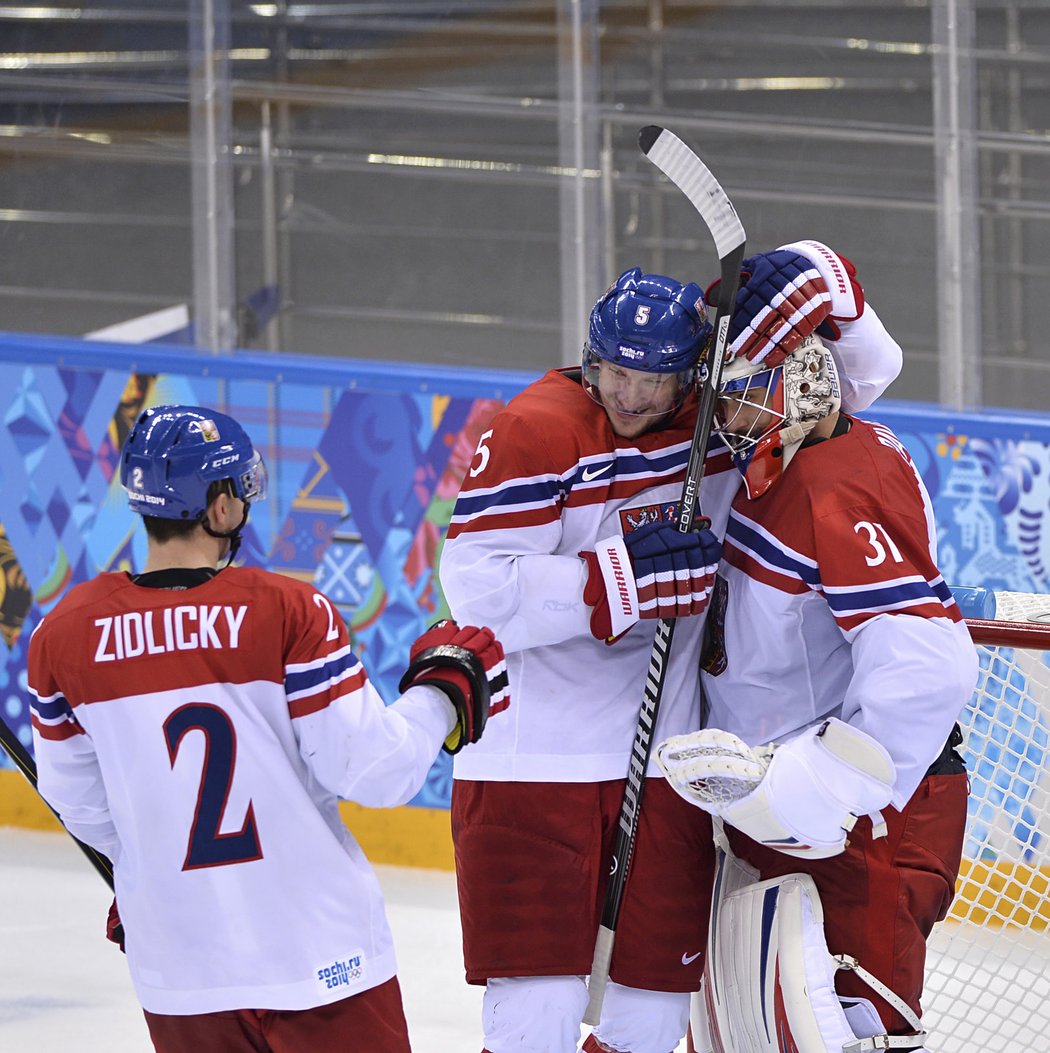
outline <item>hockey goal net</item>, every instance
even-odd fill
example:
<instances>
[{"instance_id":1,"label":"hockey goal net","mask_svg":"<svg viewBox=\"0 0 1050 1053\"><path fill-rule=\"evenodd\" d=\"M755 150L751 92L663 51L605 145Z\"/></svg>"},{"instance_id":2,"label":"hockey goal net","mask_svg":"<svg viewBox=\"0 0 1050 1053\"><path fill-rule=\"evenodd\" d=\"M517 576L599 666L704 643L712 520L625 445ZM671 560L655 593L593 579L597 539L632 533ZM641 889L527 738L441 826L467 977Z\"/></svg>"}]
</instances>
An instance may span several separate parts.
<instances>
[{"instance_id":1,"label":"hockey goal net","mask_svg":"<svg viewBox=\"0 0 1050 1053\"><path fill-rule=\"evenodd\" d=\"M997 592L996 621L967 621L980 654L980 678L973 698L962 718L965 757L971 784L967 832L957 896L948 920L937 927L930 941L922 1019L931 1032L926 1045L937 1053L1034 1053L1050 1047L1050 595Z\"/></svg>"}]
</instances>

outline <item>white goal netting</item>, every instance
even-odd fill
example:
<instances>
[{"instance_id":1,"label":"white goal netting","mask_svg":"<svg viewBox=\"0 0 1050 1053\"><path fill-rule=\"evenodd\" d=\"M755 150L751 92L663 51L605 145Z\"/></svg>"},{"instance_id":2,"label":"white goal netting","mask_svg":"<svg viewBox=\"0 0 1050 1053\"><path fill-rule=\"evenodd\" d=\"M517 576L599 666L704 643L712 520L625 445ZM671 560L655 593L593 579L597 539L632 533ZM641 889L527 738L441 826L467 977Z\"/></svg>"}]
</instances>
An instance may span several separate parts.
<instances>
[{"instance_id":1,"label":"white goal netting","mask_svg":"<svg viewBox=\"0 0 1050 1053\"><path fill-rule=\"evenodd\" d=\"M936 929L930 941L922 1019L931 1032L926 1046L937 1053L1037 1053L1050 1048L1050 602L1050 596L997 592L996 621L1023 622L1035 628L1022 647L1004 628L1003 639L979 645L981 671L975 694L961 720L965 738L963 751L971 781L967 835L957 896L950 917Z\"/></svg>"}]
</instances>

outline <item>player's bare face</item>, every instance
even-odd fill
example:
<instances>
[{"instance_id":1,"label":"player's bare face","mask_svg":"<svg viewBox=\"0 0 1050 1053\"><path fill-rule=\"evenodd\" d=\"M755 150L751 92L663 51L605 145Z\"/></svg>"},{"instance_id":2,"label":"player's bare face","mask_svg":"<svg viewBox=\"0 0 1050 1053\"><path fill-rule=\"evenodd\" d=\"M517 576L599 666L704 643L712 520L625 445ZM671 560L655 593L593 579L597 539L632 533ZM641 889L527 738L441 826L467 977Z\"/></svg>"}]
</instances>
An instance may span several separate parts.
<instances>
[{"instance_id":1,"label":"player's bare face","mask_svg":"<svg viewBox=\"0 0 1050 1053\"><path fill-rule=\"evenodd\" d=\"M678 374L654 374L626 368L603 361L598 377L598 389L614 433L620 437L633 438L648 430L674 410L680 391L680 378Z\"/></svg>"}]
</instances>

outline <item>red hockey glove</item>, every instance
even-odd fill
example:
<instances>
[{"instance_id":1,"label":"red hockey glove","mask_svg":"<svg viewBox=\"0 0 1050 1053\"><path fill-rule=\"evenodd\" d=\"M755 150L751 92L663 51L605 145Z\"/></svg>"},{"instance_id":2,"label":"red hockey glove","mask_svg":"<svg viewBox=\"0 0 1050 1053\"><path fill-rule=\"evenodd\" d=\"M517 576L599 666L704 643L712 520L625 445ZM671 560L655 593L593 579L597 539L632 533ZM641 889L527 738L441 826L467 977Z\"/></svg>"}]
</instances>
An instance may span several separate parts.
<instances>
[{"instance_id":1,"label":"red hockey glove","mask_svg":"<svg viewBox=\"0 0 1050 1053\"><path fill-rule=\"evenodd\" d=\"M442 749L455 755L464 745L479 741L489 716L507 708L511 702L503 648L489 629L470 626L460 628L454 621L446 620L435 624L417 639L410 650L410 664L399 684L399 691L404 692L411 686L423 684L438 688L446 694L456 710L457 725L446 739Z\"/></svg>"},{"instance_id":2,"label":"red hockey glove","mask_svg":"<svg viewBox=\"0 0 1050 1053\"><path fill-rule=\"evenodd\" d=\"M125 950L125 936L121 919L120 920L115 896L108 911L106 927L106 938L117 945L123 953Z\"/></svg>"},{"instance_id":3,"label":"red hockey glove","mask_svg":"<svg viewBox=\"0 0 1050 1053\"><path fill-rule=\"evenodd\" d=\"M730 359L742 357L770 368L778 365L804 342L830 313L830 295L824 278L806 256L794 251L778 250L749 257L743 261L740 284L729 329ZM720 280L712 284L705 295L709 302L716 294Z\"/></svg>"},{"instance_id":4,"label":"red hockey glove","mask_svg":"<svg viewBox=\"0 0 1050 1053\"><path fill-rule=\"evenodd\" d=\"M706 609L721 553L721 543L708 527L682 534L671 522L663 521L644 525L623 537L613 537L598 543L594 552L580 552L589 569L583 599L592 609L590 628L594 637L612 644L640 619L678 618L698 615Z\"/></svg>"},{"instance_id":5,"label":"red hockey glove","mask_svg":"<svg viewBox=\"0 0 1050 1053\"><path fill-rule=\"evenodd\" d=\"M854 265L818 241L801 241L743 260L740 286L729 330L730 358L743 357L771 368L777 366L814 332L825 339L838 340L841 336L840 322L852 321L860 316L864 308L863 290L856 280ZM705 298L711 303L716 296L720 280L708 286Z\"/></svg>"},{"instance_id":6,"label":"red hockey glove","mask_svg":"<svg viewBox=\"0 0 1050 1053\"><path fill-rule=\"evenodd\" d=\"M841 323L855 321L863 314L865 307L864 290L856 278L856 269L852 262L820 242L809 239L781 246L781 250L797 252L806 257L820 273L826 283L830 297L830 312L816 329L817 334L825 339L835 341L842 337Z\"/></svg>"}]
</instances>

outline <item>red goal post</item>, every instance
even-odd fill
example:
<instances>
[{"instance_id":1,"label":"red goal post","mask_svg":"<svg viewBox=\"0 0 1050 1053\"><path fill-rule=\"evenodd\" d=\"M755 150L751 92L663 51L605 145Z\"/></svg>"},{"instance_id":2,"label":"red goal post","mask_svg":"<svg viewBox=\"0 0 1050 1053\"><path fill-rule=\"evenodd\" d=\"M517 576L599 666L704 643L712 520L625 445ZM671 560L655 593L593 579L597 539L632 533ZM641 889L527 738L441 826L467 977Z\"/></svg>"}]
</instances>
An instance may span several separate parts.
<instances>
[{"instance_id":1,"label":"red goal post","mask_svg":"<svg viewBox=\"0 0 1050 1053\"><path fill-rule=\"evenodd\" d=\"M936 929L930 941L922 1020L931 1031L927 1046L938 1053L1023 1053L1048 1048L1050 1043L1050 595L996 592L996 620L966 620L980 657L980 676L974 695L960 719L964 734L963 752L970 779L969 812L962 871L950 917Z\"/></svg>"}]
</instances>

